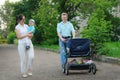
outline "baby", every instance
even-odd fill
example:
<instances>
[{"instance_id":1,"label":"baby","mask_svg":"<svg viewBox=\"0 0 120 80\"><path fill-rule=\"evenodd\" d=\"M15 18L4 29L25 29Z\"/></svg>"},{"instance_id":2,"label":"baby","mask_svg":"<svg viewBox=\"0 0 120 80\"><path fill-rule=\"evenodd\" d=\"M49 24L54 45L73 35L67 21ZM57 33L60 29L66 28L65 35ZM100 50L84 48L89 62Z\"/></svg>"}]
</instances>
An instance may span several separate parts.
<instances>
[{"instance_id":1,"label":"baby","mask_svg":"<svg viewBox=\"0 0 120 80\"><path fill-rule=\"evenodd\" d=\"M30 19L29 22L29 26L27 30L28 34L31 34L29 33L34 34L35 33L35 29L34 25L35 21L32 19ZM27 51L30 47L30 44L27 38L26 41L26 49Z\"/></svg>"}]
</instances>

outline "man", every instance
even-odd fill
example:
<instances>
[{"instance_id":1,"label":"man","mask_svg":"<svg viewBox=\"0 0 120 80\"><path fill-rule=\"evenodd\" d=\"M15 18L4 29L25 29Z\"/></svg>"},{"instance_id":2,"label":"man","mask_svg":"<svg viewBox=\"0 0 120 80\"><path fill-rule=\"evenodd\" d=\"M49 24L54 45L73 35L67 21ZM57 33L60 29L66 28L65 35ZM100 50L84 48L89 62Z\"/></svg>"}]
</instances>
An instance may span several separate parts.
<instances>
[{"instance_id":1,"label":"man","mask_svg":"<svg viewBox=\"0 0 120 80\"><path fill-rule=\"evenodd\" d=\"M66 47L69 47L67 45L69 41L71 38L75 38L75 31L73 26L72 23L71 24L68 20L68 14L66 13L62 13L61 16L62 21L61 22L57 24L57 32L59 39L59 40L60 54L62 66L63 71L64 69L64 65L66 62L66 54L67 50L66 52Z\"/></svg>"}]
</instances>

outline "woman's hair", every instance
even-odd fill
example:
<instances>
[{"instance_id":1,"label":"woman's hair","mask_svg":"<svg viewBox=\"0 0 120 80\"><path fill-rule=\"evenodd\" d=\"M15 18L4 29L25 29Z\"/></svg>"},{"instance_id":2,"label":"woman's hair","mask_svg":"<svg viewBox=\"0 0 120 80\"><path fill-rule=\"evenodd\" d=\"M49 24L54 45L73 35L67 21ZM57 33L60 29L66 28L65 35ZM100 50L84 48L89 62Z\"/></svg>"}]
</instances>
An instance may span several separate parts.
<instances>
[{"instance_id":1,"label":"woman's hair","mask_svg":"<svg viewBox=\"0 0 120 80\"><path fill-rule=\"evenodd\" d=\"M20 21L22 20L24 15L22 14L16 16L16 20L15 27L19 22Z\"/></svg>"}]
</instances>

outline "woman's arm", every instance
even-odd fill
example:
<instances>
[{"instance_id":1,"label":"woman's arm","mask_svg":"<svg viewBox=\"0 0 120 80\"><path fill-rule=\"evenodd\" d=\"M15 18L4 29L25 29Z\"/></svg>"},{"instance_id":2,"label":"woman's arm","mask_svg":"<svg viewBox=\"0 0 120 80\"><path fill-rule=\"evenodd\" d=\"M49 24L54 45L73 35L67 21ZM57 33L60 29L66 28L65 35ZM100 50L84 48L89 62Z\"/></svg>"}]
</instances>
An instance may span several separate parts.
<instances>
[{"instance_id":1,"label":"woman's arm","mask_svg":"<svg viewBox=\"0 0 120 80\"><path fill-rule=\"evenodd\" d=\"M22 39L28 36L28 34L24 35L20 35L20 34L19 30L15 30L16 34L18 39Z\"/></svg>"}]
</instances>

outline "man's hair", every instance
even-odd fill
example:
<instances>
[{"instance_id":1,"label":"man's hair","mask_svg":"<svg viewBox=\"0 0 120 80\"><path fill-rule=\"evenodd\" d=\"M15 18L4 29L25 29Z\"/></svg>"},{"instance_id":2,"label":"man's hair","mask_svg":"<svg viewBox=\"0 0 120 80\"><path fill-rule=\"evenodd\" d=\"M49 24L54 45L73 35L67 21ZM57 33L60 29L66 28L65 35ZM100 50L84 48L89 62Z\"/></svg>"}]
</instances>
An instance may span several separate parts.
<instances>
[{"instance_id":1,"label":"man's hair","mask_svg":"<svg viewBox=\"0 0 120 80\"><path fill-rule=\"evenodd\" d=\"M65 12L64 12L60 15L63 16L61 15L66 15L68 18L68 14Z\"/></svg>"}]
</instances>

